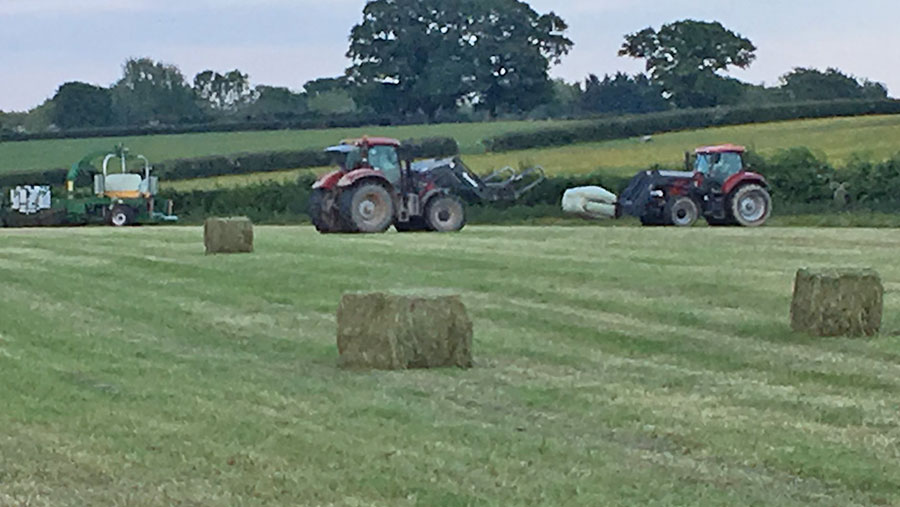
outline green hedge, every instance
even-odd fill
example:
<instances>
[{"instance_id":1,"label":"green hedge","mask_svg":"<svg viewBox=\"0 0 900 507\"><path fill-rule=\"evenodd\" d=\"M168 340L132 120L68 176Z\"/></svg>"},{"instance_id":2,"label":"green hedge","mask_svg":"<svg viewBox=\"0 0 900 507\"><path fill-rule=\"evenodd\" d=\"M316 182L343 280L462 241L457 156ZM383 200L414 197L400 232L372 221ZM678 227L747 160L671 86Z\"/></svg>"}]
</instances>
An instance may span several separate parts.
<instances>
[{"instance_id":1,"label":"green hedge","mask_svg":"<svg viewBox=\"0 0 900 507\"><path fill-rule=\"evenodd\" d=\"M281 130L310 130L332 128L351 128L369 126L386 126L415 124L415 120L382 115L349 113L329 116L311 116L285 121L245 121L146 126L117 126L66 130L51 132L24 133L12 131L0 131L0 141L11 142L47 139L65 139L154 135L196 133L229 132Z\"/></svg>"},{"instance_id":2,"label":"green hedge","mask_svg":"<svg viewBox=\"0 0 900 507\"><path fill-rule=\"evenodd\" d=\"M332 156L320 149L318 150L276 151L253 153L242 153L226 156L212 156L171 160L154 164L154 174L164 181L171 181L229 175L257 173L293 169L319 167L330 165ZM454 156L459 153L458 143L452 138L444 137L425 138L404 140L401 150L406 154L418 158L433 158ZM0 188L6 188L22 184L64 185L68 170L60 168L39 171L0 174ZM91 175L79 175L78 186L91 185Z\"/></svg>"},{"instance_id":3,"label":"green hedge","mask_svg":"<svg viewBox=\"0 0 900 507\"><path fill-rule=\"evenodd\" d=\"M720 126L790 120L874 114L900 114L900 100L842 100L838 101L822 101L752 107L717 108L682 110L601 119L584 124L502 134L482 141L488 150L497 152L566 145L582 142L593 142L634 137L643 135Z\"/></svg>"},{"instance_id":4,"label":"green hedge","mask_svg":"<svg viewBox=\"0 0 900 507\"><path fill-rule=\"evenodd\" d=\"M900 196L893 191L900 186L900 154L880 162L853 160L847 167L837 170L805 148L794 148L765 159L750 153L753 168L767 177L776 206L776 216L791 214L826 214L846 211L896 213L900 208ZM306 212L310 190L315 177L305 173L296 182L258 184L241 188L184 192L166 191L162 197L174 200L177 214L186 222L195 223L210 215L238 214L247 215L256 222L271 223L295 223L309 221ZM469 206L471 223L533 223L545 219L566 218L560 209L561 197L567 188L597 184L620 194L630 179L595 173L576 176L553 176L514 203L480 204ZM842 185L847 191L847 201L835 202L836 189Z\"/></svg>"}]
</instances>

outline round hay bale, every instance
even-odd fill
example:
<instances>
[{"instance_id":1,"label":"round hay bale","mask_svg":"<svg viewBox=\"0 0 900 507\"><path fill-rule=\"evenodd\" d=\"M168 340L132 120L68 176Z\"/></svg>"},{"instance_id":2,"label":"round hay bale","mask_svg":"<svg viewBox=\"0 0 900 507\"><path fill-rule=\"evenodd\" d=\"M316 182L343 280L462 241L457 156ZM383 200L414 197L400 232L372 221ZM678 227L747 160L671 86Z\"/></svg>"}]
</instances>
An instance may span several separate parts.
<instances>
[{"instance_id":1,"label":"round hay bale","mask_svg":"<svg viewBox=\"0 0 900 507\"><path fill-rule=\"evenodd\" d=\"M230 217L224 218L215 217L204 220L204 241L206 254L231 253L249 253L253 251L253 225L248 217Z\"/></svg>"},{"instance_id":2,"label":"round hay bale","mask_svg":"<svg viewBox=\"0 0 900 507\"><path fill-rule=\"evenodd\" d=\"M800 269L796 274L791 312L791 327L796 331L809 333L818 336L872 336L879 332L882 318L884 290L879 274L871 269Z\"/></svg>"},{"instance_id":3,"label":"round hay bale","mask_svg":"<svg viewBox=\"0 0 900 507\"><path fill-rule=\"evenodd\" d=\"M346 368L365 368L389 370L399 370L415 368L455 367L468 368L472 366L472 323L459 296L454 295L444 296L408 295L393 293L351 293L343 295L337 313L337 342L340 366Z\"/></svg>"}]
</instances>

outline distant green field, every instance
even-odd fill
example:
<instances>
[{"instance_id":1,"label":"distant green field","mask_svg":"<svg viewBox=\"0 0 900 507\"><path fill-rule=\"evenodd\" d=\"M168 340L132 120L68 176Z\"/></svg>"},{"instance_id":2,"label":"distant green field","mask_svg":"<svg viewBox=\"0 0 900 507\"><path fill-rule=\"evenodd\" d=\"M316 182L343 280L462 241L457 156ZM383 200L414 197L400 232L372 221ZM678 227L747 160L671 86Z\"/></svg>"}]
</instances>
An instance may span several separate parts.
<instances>
[{"instance_id":1,"label":"distant green field","mask_svg":"<svg viewBox=\"0 0 900 507\"><path fill-rule=\"evenodd\" d=\"M346 129L266 131L258 132L212 133L103 138L28 141L24 142L0 142L0 172L67 167L91 152L112 148L118 143L123 142L135 153L145 154L152 163L170 159L274 150L295 150L323 148L336 143L344 138L360 136L365 134L390 136L402 139L436 136L448 136L456 139L464 153L476 153L485 151L480 140L500 133L562 124L557 121L518 121L485 123L390 127L373 127Z\"/></svg>"},{"instance_id":2,"label":"distant green field","mask_svg":"<svg viewBox=\"0 0 900 507\"><path fill-rule=\"evenodd\" d=\"M466 157L467 162L481 170L505 165L540 164L553 174L581 174L596 171L625 176L654 164L670 167L679 167L682 163L685 151L709 144L732 143L744 145L762 155L770 155L781 149L804 146L825 157L833 164L842 165L853 155L860 155L878 161L900 153L900 115L792 121L725 127L671 133L654 136L651 142L645 143L637 139L631 139L502 153L491 153Z\"/></svg>"},{"instance_id":3,"label":"distant green field","mask_svg":"<svg viewBox=\"0 0 900 507\"><path fill-rule=\"evenodd\" d=\"M629 176L636 171L657 164L667 167L680 167L684 152L703 145L731 142L744 145L764 155L770 155L779 150L800 146L808 147L840 167L855 153L878 161L900 153L900 115L794 121L727 127L655 135L650 143L646 143L634 138L613 141L500 153L474 153L469 143L477 136L470 135L461 142L465 152L464 161L480 174L505 166L520 166L541 165L551 174L582 174L596 171L619 176ZM182 190L240 186L257 181L285 181L294 179L302 171L285 171L277 173L233 176L163 183L164 187Z\"/></svg>"},{"instance_id":4,"label":"distant green field","mask_svg":"<svg viewBox=\"0 0 900 507\"><path fill-rule=\"evenodd\" d=\"M468 227L458 234L320 236L309 227L257 227L254 255L204 256L200 227L89 228L0 231L0 505L190 505L591 506L614 505L900 505L900 265L896 261L900 237L873 230L586 227ZM350 372L337 369L335 309L343 292L376 290L448 291L460 294L474 322L475 368L400 372ZM881 272L886 288L883 335L869 339L813 338L792 332L787 324L793 277L798 267L872 266Z\"/></svg>"}]
</instances>

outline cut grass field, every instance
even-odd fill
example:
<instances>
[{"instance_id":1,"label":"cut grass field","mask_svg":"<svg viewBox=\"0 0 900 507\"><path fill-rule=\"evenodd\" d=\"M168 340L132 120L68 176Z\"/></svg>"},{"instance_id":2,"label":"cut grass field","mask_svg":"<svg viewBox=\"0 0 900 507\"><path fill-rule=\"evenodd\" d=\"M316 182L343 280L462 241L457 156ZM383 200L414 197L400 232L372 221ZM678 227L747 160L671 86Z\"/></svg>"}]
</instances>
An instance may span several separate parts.
<instances>
[{"instance_id":1,"label":"cut grass field","mask_svg":"<svg viewBox=\"0 0 900 507\"><path fill-rule=\"evenodd\" d=\"M309 227L256 227L256 254L204 257L201 228L143 228L0 230L0 504L5 505L803 505L899 504L900 498L900 267L895 260L900 238L868 229L670 229L619 227L471 227L456 235L319 236ZM461 293L474 322L476 368L399 372L350 372L337 369L335 312L342 292L399 289ZM793 273L803 267L870 266L880 271L886 284L884 335L870 339L815 339L789 331L788 312Z\"/></svg>"},{"instance_id":2,"label":"cut grass field","mask_svg":"<svg viewBox=\"0 0 900 507\"><path fill-rule=\"evenodd\" d=\"M596 172L625 178L653 165L675 168L681 167L684 151L708 144L731 143L742 144L765 156L770 156L781 150L803 146L809 148L840 168L855 154L879 162L900 152L900 115L808 120L725 127L671 133L654 136L653 141L646 144L635 138L604 142L498 153L479 153L470 149L473 136L461 140L464 162L481 175L505 166L518 168L539 165L545 168L548 174L583 174ZM259 181L285 181L296 178L300 171L283 171L278 173L231 176L182 181L163 182L163 187L181 190L207 189L240 186ZM324 172L326 168L317 168L316 173Z\"/></svg>"}]
</instances>

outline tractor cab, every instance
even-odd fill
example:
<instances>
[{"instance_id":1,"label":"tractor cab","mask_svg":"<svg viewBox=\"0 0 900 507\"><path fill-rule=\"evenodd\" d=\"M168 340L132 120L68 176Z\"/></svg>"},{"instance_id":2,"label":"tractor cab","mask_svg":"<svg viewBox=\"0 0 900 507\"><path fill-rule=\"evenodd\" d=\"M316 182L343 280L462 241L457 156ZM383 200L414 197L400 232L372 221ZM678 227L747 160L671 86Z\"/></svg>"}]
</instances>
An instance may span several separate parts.
<instances>
[{"instance_id":1,"label":"tractor cab","mask_svg":"<svg viewBox=\"0 0 900 507\"><path fill-rule=\"evenodd\" d=\"M697 175L716 183L720 186L731 177L745 169L743 158L745 147L734 145L720 145L716 146L704 147L696 149L693 159L693 172Z\"/></svg>"},{"instance_id":2,"label":"tractor cab","mask_svg":"<svg viewBox=\"0 0 900 507\"><path fill-rule=\"evenodd\" d=\"M360 139L350 139L342 141L339 145L330 147L326 151L335 155L336 161L342 172L346 173L362 169L373 169L382 173L392 185L396 186L400 183L401 175L401 165L398 150L400 142L394 139L384 138L369 138L365 137Z\"/></svg>"}]
</instances>

